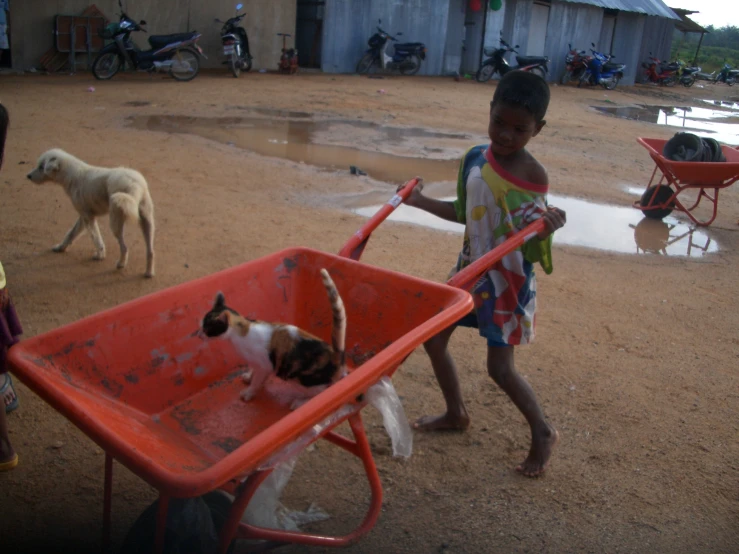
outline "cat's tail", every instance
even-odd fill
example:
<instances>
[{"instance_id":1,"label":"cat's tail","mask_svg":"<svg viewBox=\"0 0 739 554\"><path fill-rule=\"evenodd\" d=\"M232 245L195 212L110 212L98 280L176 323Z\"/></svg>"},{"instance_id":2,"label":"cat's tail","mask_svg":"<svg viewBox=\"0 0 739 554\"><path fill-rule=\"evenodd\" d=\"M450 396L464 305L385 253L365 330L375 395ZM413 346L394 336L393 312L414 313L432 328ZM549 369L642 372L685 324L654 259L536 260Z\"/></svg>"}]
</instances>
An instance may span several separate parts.
<instances>
[{"instance_id":1,"label":"cat's tail","mask_svg":"<svg viewBox=\"0 0 739 554\"><path fill-rule=\"evenodd\" d=\"M347 318L343 301L339 294L335 284L326 269L321 269L320 273L330 301L333 315L332 340L332 345L335 357L334 362L337 366L344 366L345 360L345 349L346 327Z\"/></svg>"}]
</instances>

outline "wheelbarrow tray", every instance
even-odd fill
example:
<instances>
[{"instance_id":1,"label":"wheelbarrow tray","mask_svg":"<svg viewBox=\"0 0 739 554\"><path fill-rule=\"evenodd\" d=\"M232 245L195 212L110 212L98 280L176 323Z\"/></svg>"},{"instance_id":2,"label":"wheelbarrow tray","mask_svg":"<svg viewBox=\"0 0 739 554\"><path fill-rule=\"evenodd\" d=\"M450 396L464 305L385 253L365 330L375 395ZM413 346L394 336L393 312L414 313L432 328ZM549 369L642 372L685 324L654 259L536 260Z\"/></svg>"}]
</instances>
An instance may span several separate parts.
<instances>
[{"instance_id":1,"label":"wheelbarrow tray","mask_svg":"<svg viewBox=\"0 0 739 554\"><path fill-rule=\"evenodd\" d=\"M468 292L307 248L292 248L192 281L142 297L19 343L8 352L12 370L23 382L115 458L153 486L175 497L199 496L259 468L262 463L344 405L353 402L382 376L390 375L417 346L470 311L473 303ZM230 306L249 318L295 324L329 341L332 323L331 308L319 275L320 267L329 270L344 301L348 318L346 346L349 375L292 412L265 393L247 404L239 396L245 386L240 377L246 365L228 340L203 339L196 334L202 317L211 308L217 291L223 291Z\"/></svg>"},{"instance_id":2,"label":"wheelbarrow tray","mask_svg":"<svg viewBox=\"0 0 739 554\"><path fill-rule=\"evenodd\" d=\"M664 139L640 138L636 140L645 147L654 161L664 173L668 173L681 183L713 187L732 183L739 175L739 150L727 145L721 145L726 161L722 162L681 162L670 160L662 155L664 146L668 141Z\"/></svg>"}]
</instances>

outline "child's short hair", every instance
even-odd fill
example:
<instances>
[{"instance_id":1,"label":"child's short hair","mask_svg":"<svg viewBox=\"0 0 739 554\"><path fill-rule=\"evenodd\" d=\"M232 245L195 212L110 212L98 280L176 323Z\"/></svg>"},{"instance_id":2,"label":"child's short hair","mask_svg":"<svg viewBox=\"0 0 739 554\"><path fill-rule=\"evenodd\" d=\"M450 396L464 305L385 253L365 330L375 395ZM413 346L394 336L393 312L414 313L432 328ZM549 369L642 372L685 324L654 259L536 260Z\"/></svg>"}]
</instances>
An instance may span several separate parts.
<instances>
[{"instance_id":1,"label":"child's short hair","mask_svg":"<svg viewBox=\"0 0 739 554\"><path fill-rule=\"evenodd\" d=\"M499 103L514 106L519 106L529 111L535 118L537 122L542 121L546 114L550 98L550 92L546 81L534 73L518 70L514 70L509 72L499 81L492 100L492 105Z\"/></svg>"}]
</instances>

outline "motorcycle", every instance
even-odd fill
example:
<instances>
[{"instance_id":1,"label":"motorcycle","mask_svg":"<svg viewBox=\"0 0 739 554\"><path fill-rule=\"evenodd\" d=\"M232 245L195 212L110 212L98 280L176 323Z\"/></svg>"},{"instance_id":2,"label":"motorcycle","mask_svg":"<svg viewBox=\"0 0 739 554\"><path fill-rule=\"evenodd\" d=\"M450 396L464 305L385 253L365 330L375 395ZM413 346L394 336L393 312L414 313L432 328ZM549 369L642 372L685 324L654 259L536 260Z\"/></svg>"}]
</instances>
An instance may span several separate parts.
<instances>
[{"instance_id":1,"label":"motorcycle","mask_svg":"<svg viewBox=\"0 0 739 554\"><path fill-rule=\"evenodd\" d=\"M283 36L283 42L280 59L278 63L279 72L293 74L298 72L298 53L296 48L287 48L286 43L286 39L292 36L289 34L281 33L277 33L277 36Z\"/></svg>"},{"instance_id":2,"label":"motorcycle","mask_svg":"<svg viewBox=\"0 0 739 554\"><path fill-rule=\"evenodd\" d=\"M570 49L565 58L566 66L565 72L559 82L564 85L572 81L579 80L582 74L586 69L588 64L592 58L592 56L588 56L585 50L577 50L572 48L571 44L567 45Z\"/></svg>"},{"instance_id":3,"label":"motorcycle","mask_svg":"<svg viewBox=\"0 0 739 554\"><path fill-rule=\"evenodd\" d=\"M518 50L510 46L501 36L500 41L500 47L496 49L485 49L484 52L488 59L483 62L476 74L476 80L482 83L487 81L497 72L501 77L512 70L519 70L531 72L545 79L548 71L548 66L549 58L545 56L516 56L518 65L512 66L506 61L505 56L509 51L518 54Z\"/></svg>"},{"instance_id":4,"label":"motorcycle","mask_svg":"<svg viewBox=\"0 0 739 554\"><path fill-rule=\"evenodd\" d=\"M592 85L600 85L609 90L613 90L617 87L618 83L623 77L623 72L626 66L625 64L611 63L611 60L616 56L603 54L594 50L595 44L591 42L591 51L593 55L581 77L578 83L578 89L585 83Z\"/></svg>"},{"instance_id":5,"label":"motorcycle","mask_svg":"<svg viewBox=\"0 0 739 554\"><path fill-rule=\"evenodd\" d=\"M734 69L726 62L715 78L713 82L723 82L729 86L733 86L733 85L739 78L739 69Z\"/></svg>"},{"instance_id":6,"label":"motorcycle","mask_svg":"<svg viewBox=\"0 0 739 554\"><path fill-rule=\"evenodd\" d=\"M252 67L252 58L249 47L248 37L245 29L239 25L241 20L246 14L238 14L238 12L244 5L240 3L236 5L236 15L224 22L217 18L214 21L222 24L221 35L221 39L223 47L223 53L226 59L223 63L228 64L234 77L237 79L242 71L248 72Z\"/></svg>"},{"instance_id":7,"label":"motorcycle","mask_svg":"<svg viewBox=\"0 0 739 554\"><path fill-rule=\"evenodd\" d=\"M207 58L197 43L202 34L194 31L169 35L151 35L147 38L151 48L144 51L138 48L130 37L130 33L139 31L148 32L140 26L147 24L143 19L138 24L126 14L120 0L117 1L121 10L119 22L111 23L100 32L102 38L114 41L101 49L92 64L92 72L97 80L108 80L127 64L137 71L165 71L178 81L189 81L197 75L199 70L199 56Z\"/></svg>"},{"instance_id":8,"label":"motorcycle","mask_svg":"<svg viewBox=\"0 0 739 554\"><path fill-rule=\"evenodd\" d=\"M384 70L397 70L404 75L414 75L419 71L422 62L426 57L427 48L424 43L419 42L405 43L398 43L398 38L402 33L398 32L395 38L378 26L376 33L372 35L368 41L369 48L356 66L356 73L366 75L375 64ZM393 56L388 55L386 51L391 41L395 42ZM379 24L383 23L378 19Z\"/></svg>"},{"instance_id":9,"label":"motorcycle","mask_svg":"<svg viewBox=\"0 0 739 554\"><path fill-rule=\"evenodd\" d=\"M701 71L701 67L695 66L687 67L685 63L681 60L677 60L676 62L678 65L677 75L679 83L688 88L692 86L696 80L696 74Z\"/></svg>"},{"instance_id":10,"label":"motorcycle","mask_svg":"<svg viewBox=\"0 0 739 554\"><path fill-rule=\"evenodd\" d=\"M649 61L641 64L645 71L645 82L650 82L669 87L674 86L677 81L677 73L680 67L678 63L674 62L669 64L664 64L650 52Z\"/></svg>"}]
</instances>

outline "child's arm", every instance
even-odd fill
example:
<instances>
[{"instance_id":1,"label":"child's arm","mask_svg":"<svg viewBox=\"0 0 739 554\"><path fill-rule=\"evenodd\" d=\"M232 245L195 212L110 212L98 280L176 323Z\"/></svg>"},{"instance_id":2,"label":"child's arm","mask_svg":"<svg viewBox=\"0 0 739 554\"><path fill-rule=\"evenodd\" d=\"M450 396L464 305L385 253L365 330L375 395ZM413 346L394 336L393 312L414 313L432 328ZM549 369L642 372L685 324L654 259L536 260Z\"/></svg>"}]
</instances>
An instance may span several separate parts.
<instances>
[{"instance_id":1,"label":"child's arm","mask_svg":"<svg viewBox=\"0 0 739 554\"><path fill-rule=\"evenodd\" d=\"M424 196L422 193L423 184L419 183L414 189L405 201L405 204L428 212L448 221L458 222L456 210L453 202L443 201Z\"/></svg>"}]
</instances>

